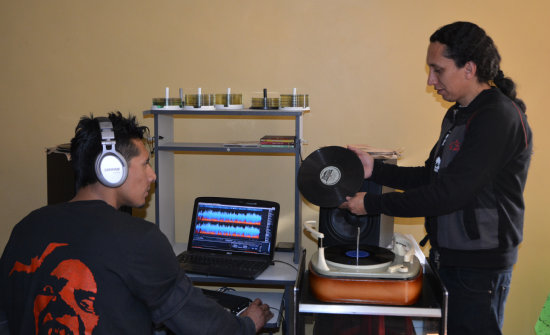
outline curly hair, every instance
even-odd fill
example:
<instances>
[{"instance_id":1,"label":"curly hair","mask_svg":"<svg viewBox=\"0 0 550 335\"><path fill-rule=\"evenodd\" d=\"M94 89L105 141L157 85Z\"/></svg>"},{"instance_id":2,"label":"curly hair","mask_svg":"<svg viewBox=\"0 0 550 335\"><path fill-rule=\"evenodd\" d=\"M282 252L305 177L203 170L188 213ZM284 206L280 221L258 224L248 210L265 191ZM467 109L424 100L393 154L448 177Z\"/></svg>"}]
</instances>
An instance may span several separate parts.
<instances>
[{"instance_id":1,"label":"curly hair","mask_svg":"<svg viewBox=\"0 0 550 335\"><path fill-rule=\"evenodd\" d=\"M507 96L511 99L525 112L526 106L524 102L517 98L516 85L512 79L504 76L504 74L500 68L501 57L493 41L482 28L471 22L463 22L459 21L441 27L430 36L430 42L438 42L446 46L444 56L453 60L455 64L458 68L462 68L467 62L471 61L477 65L477 78L480 83L486 83L493 84L497 87Z\"/></svg>"}]
</instances>

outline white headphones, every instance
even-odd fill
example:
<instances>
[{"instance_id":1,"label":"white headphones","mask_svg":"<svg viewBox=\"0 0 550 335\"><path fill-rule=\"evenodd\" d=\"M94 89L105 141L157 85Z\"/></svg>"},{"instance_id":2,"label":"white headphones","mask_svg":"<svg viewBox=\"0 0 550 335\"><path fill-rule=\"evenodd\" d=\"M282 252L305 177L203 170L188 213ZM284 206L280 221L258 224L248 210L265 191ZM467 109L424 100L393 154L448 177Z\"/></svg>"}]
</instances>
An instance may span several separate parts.
<instances>
[{"instance_id":1,"label":"white headphones","mask_svg":"<svg viewBox=\"0 0 550 335\"><path fill-rule=\"evenodd\" d=\"M103 185L114 188L121 186L126 180L128 173L128 166L126 161L122 155L116 151L115 146L116 144L113 126L110 120L105 117L98 117L102 140L102 151L95 160L95 168L96 176Z\"/></svg>"}]
</instances>

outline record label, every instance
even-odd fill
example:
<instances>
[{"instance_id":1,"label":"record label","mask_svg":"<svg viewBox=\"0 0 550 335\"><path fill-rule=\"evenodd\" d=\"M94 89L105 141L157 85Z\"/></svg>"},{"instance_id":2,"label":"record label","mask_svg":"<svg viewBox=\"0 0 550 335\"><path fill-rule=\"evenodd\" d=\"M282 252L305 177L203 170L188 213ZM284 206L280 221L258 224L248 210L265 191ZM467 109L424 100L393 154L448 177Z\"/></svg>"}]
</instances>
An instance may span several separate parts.
<instances>
[{"instance_id":1,"label":"record label","mask_svg":"<svg viewBox=\"0 0 550 335\"><path fill-rule=\"evenodd\" d=\"M341 173L339 169L337 167L333 166L328 166L323 169L320 174L320 180L326 185L331 186L336 184L340 181L341 177Z\"/></svg>"},{"instance_id":2,"label":"record label","mask_svg":"<svg viewBox=\"0 0 550 335\"><path fill-rule=\"evenodd\" d=\"M348 250L350 251L346 251L345 254L347 257L354 258L362 258L369 257L370 255L370 253L364 250L359 250L359 252L356 250Z\"/></svg>"},{"instance_id":3,"label":"record label","mask_svg":"<svg viewBox=\"0 0 550 335\"><path fill-rule=\"evenodd\" d=\"M346 201L346 196L354 196L360 189L364 179L364 171L362 163L357 155L352 150L337 146L327 146L319 149L309 155L302 163L299 170L297 179L298 188L305 199L314 204L321 207L337 207Z\"/></svg>"}]
</instances>

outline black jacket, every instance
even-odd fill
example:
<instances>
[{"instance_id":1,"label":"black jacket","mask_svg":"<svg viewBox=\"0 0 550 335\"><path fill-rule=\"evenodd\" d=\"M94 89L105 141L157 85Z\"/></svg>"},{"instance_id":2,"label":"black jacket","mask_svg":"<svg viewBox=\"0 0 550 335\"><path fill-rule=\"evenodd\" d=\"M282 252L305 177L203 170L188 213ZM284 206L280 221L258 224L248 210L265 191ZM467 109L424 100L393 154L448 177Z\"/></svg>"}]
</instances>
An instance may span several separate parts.
<instances>
[{"instance_id":1,"label":"black jacket","mask_svg":"<svg viewBox=\"0 0 550 335\"><path fill-rule=\"evenodd\" d=\"M447 112L443 120L441 134L423 167L400 167L376 162L371 179L375 182L405 191L388 193L380 195L367 194L365 198L365 208L369 214L381 213L394 216L407 217L426 216L426 228L432 247L439 251L441 264L451 266L492 267L496 268L513 265L517 259L517 247L522 240L524 209L523 193L532 151L532 134L525 114L496 87L482 92L466 107L453 106Z\"/></svg>"}]
</instances>

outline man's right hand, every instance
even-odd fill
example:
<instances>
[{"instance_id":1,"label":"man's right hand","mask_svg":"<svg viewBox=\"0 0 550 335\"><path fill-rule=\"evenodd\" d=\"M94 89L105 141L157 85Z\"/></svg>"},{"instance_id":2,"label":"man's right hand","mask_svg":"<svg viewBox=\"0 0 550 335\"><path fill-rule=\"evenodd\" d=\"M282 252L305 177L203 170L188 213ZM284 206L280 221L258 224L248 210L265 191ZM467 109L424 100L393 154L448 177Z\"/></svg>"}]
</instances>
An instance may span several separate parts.
<instances>
[{"instance_id":1,"label":"man's right hand","mask_svg":"<svg viewBox=\"0 0 550 335\"><path fill-rule=\"evenodd\" d=\"M374 159L371 155L364 151L358 148L350 146L348 146L348 149L354 152L358 156L362 163L364 170L364 178L367 179L371 177L374 165Z\"/></svg>"},{"instance_id":2,"label":"man's right hand","mask_svg":"<svg viewBox=\"0 0 550 335\"><path fill-rule=\"evenodd\" d=\"M249 306L248 308L243 311L240 315L242 317L248 316L254 322L256 329L257 333L267 322L267 321L273 317L273 313L271 312L269 307L267 304L263 304L260 299L256 298Z\"/></svg>"}]
</instances>

